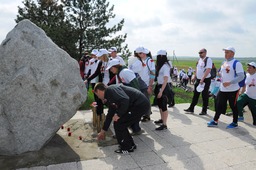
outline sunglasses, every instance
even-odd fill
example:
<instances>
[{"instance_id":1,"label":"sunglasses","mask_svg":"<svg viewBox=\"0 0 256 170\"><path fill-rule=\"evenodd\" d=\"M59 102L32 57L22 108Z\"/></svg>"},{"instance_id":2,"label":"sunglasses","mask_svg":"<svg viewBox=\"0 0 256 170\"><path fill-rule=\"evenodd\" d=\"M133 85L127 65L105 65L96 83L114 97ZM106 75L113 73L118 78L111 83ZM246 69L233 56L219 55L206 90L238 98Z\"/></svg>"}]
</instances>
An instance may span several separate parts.
<instances>
[{"instance_id":1,"label":"sunglasses","mask_svg":"<svg viewBox=\"0 0 256 170\"><path fill-rule=\"evenodd\" d=\"M205 52L199 52L199 54L203 54Z\"/></svg>"}]
</instances>

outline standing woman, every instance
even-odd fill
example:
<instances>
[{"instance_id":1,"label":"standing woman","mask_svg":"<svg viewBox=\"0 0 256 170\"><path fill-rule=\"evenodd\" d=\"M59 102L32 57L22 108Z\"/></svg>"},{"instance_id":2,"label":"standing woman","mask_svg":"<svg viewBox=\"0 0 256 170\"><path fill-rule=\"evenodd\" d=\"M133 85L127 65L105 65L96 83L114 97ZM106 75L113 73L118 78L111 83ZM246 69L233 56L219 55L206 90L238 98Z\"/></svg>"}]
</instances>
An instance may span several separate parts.
<instances>
[{"instance_id":1,"label":"standing woman","mask_svg":"<svg viewBox=\"0 0 256 170\"><path fill-rule=\"evenodd\" d=\"M90 81L96 77L98 77L98 82L103 82L106 86L110 80L110 77L109 70L106 70L106 68L108 64L108 51L105 49L100 49L96 55L94 56L98 57L98 63L96 68L93 74L92 74L83 82L86 84ZM102 101L98 98L96 94L94 92L94 99L96 103L97 101L97 110L96 108L97 115L99 115L103 114L104 108Z\"/></svg>"},{"instance_id":2,"label":"standing woman","mask_svg":"<svg viewBox=\"0 0 256 170\"><path fill-rule=\"evenodd\" d=\"M167 124L168 112L167 108L168 100L168 95L170 91L170 88L168 83L170 80L170 69L171 67L168 61L167 56L167 52L164 50L159 50L157 53L157 61L156 74L158 86L157 95L157 104L159 108L161 117L161 120L157 121L154 122L157 124L162 124L155 130L163 130L167 129Z\"/></svg>"}]
</instances>

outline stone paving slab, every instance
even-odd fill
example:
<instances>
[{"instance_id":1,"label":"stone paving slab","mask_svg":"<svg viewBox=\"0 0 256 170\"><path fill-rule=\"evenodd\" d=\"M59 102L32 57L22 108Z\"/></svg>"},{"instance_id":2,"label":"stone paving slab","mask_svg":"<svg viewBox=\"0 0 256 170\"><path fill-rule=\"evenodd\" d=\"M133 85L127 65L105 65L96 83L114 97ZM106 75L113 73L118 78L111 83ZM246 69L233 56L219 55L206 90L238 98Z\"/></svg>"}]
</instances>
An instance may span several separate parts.
<instances>
[{"instance_id":1,"label":"stone paving slab","mask_svg":"<svg viewBox=\"0 0 256 170\"><path fill-rule=\"evenodd\" d=\"M126 169L135 170L140 169L144 170L167 169L193 169L197 170L204 169L224 169L232 169L236 170L245 169L256 169L256 127L248 123L239 122L239 128L235 129L226 129L226 126L232 121L232 117L221 115L219 122L219 126L211 128L207 127L207 122L211 120L214 114L212 111L208 111L208 115L200 116L197 114L201 112L201 107L195 107L195 114L187 114L182 110L188 108L189 104L177 104L174 108L169 108L168 126L168 130L159 132L155 130L154 120L158 120L160 115L157 107L152 107L153 114L151 115L152 121L140 124L145 131L142 135L134 137L135 142L138 146L136 150L132 153L123 155L115 154L114 150L118 147L115 145L104 147L100 147L99 150L103 153L103 157L90 160L53 165L43 167L23 168L24 170L31 169L57 169L68 170L72 169L77 170L89 169L96 170ZM85 114L85 112L78 111L74 118L75 119L81 118L87 121L91 120L91 114Z\"/></svg>"}]
</instances>

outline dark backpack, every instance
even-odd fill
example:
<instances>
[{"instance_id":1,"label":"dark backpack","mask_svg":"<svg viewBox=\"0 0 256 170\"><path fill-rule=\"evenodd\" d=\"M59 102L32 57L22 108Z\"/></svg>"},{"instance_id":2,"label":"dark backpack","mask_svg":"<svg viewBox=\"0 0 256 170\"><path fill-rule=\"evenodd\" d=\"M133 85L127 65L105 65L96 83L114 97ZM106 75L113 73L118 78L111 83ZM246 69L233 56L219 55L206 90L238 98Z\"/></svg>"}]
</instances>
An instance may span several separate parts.
<instances>
[{"instance_id":1,"label":"dark backpack","mask_svg":"<svg viewBox=\"0 0 256 170\"><path fill-rule=\"evenodd\" d=\"M244 79L238 83L240 87L243 87L245 85L246 73L244 70ZM237 75L236 70L236 63L240 61L236 60L233 62L233 68L235 73L234 77L238 76Z\"/></svg>"}]
</instances>

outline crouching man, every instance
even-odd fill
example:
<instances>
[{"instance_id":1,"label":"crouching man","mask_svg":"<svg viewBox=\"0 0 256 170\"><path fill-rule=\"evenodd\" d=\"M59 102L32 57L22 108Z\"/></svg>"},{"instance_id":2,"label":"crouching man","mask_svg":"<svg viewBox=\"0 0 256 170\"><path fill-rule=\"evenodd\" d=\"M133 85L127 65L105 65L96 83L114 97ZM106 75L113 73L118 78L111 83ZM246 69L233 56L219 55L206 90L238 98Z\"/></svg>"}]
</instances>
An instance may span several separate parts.
<instances>
[{"instance_id":1,"label":"crouching man","mask_svg":"<svg viewBox=\"0 0 256 170\"><path fill-rule=\"evenodd\" d=\"M102 129L98 135L98 140L104 139L105 133L108 130L113 118L115 134L120 147L120 148L114 151L117 153L124 153L133 152L136 147L132 137L129 132L128 129L131 125L141 120L141 118L145 112L150 109L150 104L149 100L145 96L145 95L138 90L134 88L118 84L119 85L112 85L108 87L102 83L97 83L94 89L94 93L102 100L104 104L106 104L108 108L108 112Z\"/></svg>"}]
</instances>

